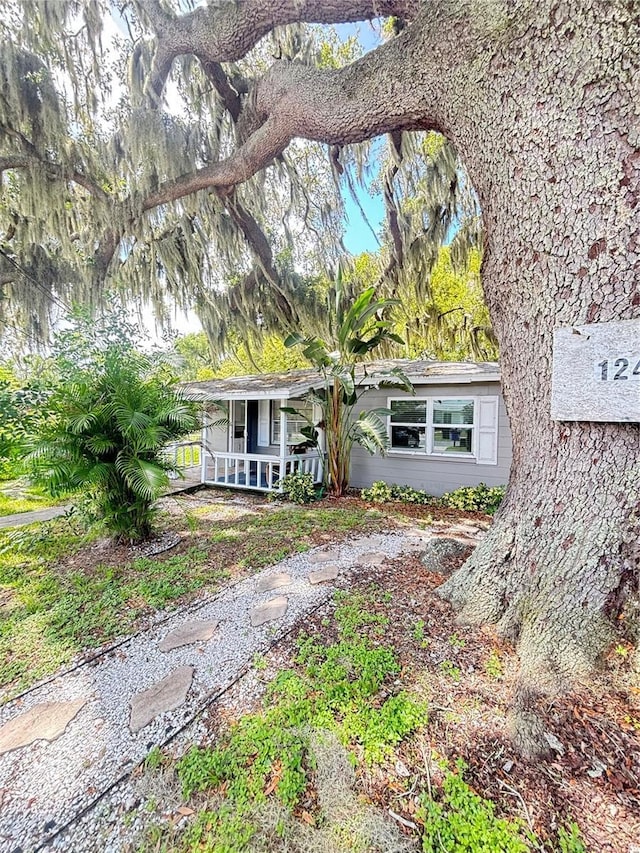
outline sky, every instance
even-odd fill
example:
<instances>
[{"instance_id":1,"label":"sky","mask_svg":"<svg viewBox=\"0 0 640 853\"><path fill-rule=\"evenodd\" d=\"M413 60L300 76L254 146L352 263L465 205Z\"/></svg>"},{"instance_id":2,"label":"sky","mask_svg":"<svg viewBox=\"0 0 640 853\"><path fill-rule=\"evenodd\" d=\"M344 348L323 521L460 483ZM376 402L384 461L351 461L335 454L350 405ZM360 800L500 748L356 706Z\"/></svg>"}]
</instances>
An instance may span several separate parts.
<instances>
[{"instance_id":1,"label":"sky","mask_svg":"<svg viewBox=\"0 0 640 853\"><path fill-rule=\"evenodd\" d=\"M355 255L363 252L376 251L380 246L371 229L378 234L385 216L383 199L380 193L371 194L366 188L357 187L356 191L360 205L364 211L371 227L366 224L358 205L347 188L342 192L345 203L346 225L344 244L348 251ZM379 26L376 22L370 23L365 22L358 24L344 24L336 26L336 30L341 39L345 40L355 34L366 53L381 44Z\"/></svg>"}]
</instances>

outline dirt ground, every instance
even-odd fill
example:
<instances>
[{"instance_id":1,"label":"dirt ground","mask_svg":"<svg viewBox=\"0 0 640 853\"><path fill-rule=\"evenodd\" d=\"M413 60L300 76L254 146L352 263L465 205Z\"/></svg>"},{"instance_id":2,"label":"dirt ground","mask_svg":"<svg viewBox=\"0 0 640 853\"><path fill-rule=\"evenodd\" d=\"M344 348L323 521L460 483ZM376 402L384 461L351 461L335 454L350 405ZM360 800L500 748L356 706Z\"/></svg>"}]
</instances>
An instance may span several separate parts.
<instances>
[{"instance_id":1,"label":"dirt ground","mask_svg":"<svg viewBox=\"0 0 640 853\"><path fill-rule=\"evenodd\" d=\"M611 650L601 674L592 683L580 685L569 694L550 698L542 710L554 756L550 760L527 764L514 752L509 735L509 711L519 667L514 649L500 640L491 627L471 628L458 624L452 608L437 596L437 588L470 551L463 551L440 566L424 565L417 555L358 570L340 582L347 590L377 590L372 606L390 619L383 642L394 646L402 665L401 686L414 690L429 703L429 722L421 742L412 741L400 747L393 760L371 769L359 764L357 784L361 797L397 815L402 832L415 833L417 799L407 787L407 778L419 779L422 786L438 782L438 756L452 763L461 757L468 766L465 777L477 792L495 802L501 815L520 816L542 839L554 837L560 824L576 821L588 850L598 853L640 853L640 687L632 681L630 648L619 646ZM345 506L376 510L361 532L426 525L430 516L441 535L459 523L487 529L491 519L484 515L430 507L386 504L383 508L352 496L340 499ZM184 504L208 519L208 505L219 526L239 498L212 499L195 493L176 503L167 498L161 509L176 520L163 525L169 538L178 530L180 541L167 552L177 554L197 543L185 527ZM132 549L100 541L64 562L69 570L81 559L86 571L94 563L128 561L137 555ZM267 656L268 672L294 665L295 639L275 645ZM247 569L234 564L234 545L216 542L215 559L228 566L230 580L247 574ZM305 625L306 632L331 641L335 638L326 610L321 609ZM220 724L252 709L250 700L241 706L211 714L212 735ZM260 497L242 496L242 513L269 511ZM328 544L336 538L326 531L310 534L308 545ZM327 498L316 506L337 506L333 499Z\"/></svg>"},{"instance_id":2,"label":"dirt ground","mask_svg":"<svg viewBox=\"0 0 640 853\"><path fill-rule=\"evenodd\" d=\"M558 826L576 821L588 850L597 853L640 853L640 691L632 686L628 650L619 647L606 659L604 672L593 683L582 685L569 694L549 699L543 711L553 753L551 760L526 763L515 752L510 742L508 714L518 669L517 657L513 649L501 641L490 627L474 629L458 624L451 607L435 593L446 576L425 566L417 555L361 570L344 582L345 589L379 590L374 607L390 619L383 643L394 645L403 667L400 679L403 686L414 688L429 704L429 723L421 745L413 741L399 749L393 761L374 769L358 768L359 793L389 814L389 809L408 825L402 829L411 835L417 799L407 792L407 775L435 785L441 772L435 759L442 756L452 762L461 757L468 766L465 778L477 792L495 802L501 815L522 817L542 839L556 836ZM331 642L336 637L323 609L305 627L305 631ZM276 646L268 656L272 670L292 665L295 643ZM441 522L475 521L482 525L489 520L483 515L444 511ZM464 560L463 553L445 566L447 574ZM427 514L424 507L409 508L415 520ZM221 721L214 715L211 724L215 730ZM224 714L227 723L236 714Z\"/></svg>"}]
</instances>

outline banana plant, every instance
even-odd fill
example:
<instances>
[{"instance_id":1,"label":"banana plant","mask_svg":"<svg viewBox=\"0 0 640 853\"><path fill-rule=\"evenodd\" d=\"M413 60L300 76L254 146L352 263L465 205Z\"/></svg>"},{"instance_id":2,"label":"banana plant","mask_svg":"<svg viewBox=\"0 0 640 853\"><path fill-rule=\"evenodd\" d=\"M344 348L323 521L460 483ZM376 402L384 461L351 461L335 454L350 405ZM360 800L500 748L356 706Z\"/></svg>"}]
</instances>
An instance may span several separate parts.
<instances>
[{"instance_id":1,"label":"banana plant","mask_svg":"<svg viewBox=\"0 0 640 853\"><path fill-rule=\"evenodd\" d=\"M283 407L283 411L301 417L307 424L300 430L306 441L321 451L322 432L326 449L326 463L324 467L325 487L336 496L343 495L349 483L351 449L357 444L372 454L376 452L385 453L389 446L389 438L384 418L392 412L385 408L362 410L357 416L354 409L365 390L381 386L400 387L412 393L414 388L404 373L397 368L383 369L368 368L365 361L384 341L404 342L390 330L391 322L387 315L398 300L377 300L374 287L367 288L348 305L339 279L335 291L335 301L329 306L333 341L326 342L317 337L304 337L295 333L288 336L284 342L287 347L301 346L303 355L316 367L323 383L306 396L321 409L322 417L317 424L294 408Z\"/></svg>"}]
</instances>

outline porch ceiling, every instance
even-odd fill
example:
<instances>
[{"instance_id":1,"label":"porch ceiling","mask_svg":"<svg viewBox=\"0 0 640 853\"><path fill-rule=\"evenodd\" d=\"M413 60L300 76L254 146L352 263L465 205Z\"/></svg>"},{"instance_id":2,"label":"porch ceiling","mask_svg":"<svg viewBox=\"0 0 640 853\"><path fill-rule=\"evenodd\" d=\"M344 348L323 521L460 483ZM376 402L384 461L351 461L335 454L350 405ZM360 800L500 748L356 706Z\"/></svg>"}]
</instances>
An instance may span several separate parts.
<instances>
[{"instance_id":1,"label":"porch ceiling","mask_svg":"<svg viewBox=\"0 0 640 853\"><path fill-rule=\"evenodd\" d=\"M181 384L188 398L200 401L235 400L240 399L290 399L302 396L313 387L322 387L322 378L315 369L300 369L286 372L225 378ZM432 360L409 360L397 359L372 362L357 366L361 375L366 367L367 375L400 367L416 386L431 384L459 384L500 381L499 364L492 362L440 362ZM372 377L371 384L376 381Z\"/></svg>"}]
</instances>

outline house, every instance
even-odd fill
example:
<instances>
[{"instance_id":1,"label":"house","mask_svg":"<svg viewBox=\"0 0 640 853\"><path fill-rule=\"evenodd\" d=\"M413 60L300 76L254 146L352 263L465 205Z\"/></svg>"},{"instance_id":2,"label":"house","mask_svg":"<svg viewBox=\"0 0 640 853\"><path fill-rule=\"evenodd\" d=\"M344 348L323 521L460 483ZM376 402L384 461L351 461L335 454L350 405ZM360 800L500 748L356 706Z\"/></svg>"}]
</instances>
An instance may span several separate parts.
<instances>
[{"instance_id":1,"label":"house","mask_svg":"<svg viewBox=\"0 0 640 853\"><path fill-rule=\"evenodd\" d=\"M461 363L412 360L392 360L367 364L367 373L399 366L411 380L416 394L390 387L376 389L360 367L363 385L373 385L362 396L357 410L385 407L391 412L387 417L390 447L386 455L371 456L363 448L353 447L350 484L355 487L369 486L376 480L408 485L439 495L463 485L507 483L511 461L511 435L501 394L499 368L496 363ZM310 389L322 387L322 380L313 368L277 374L267 374L188 383L184 386L189 397L202 403L205 414L201 476L202 483L263 491L274 491L283 472L301 471L311 473L317 483L322 480L322 455L300 444L304 438L300 431L305 422L300 417L281 410L285 407L302 411L318 423L321 413L304 397Z\"/></svg>"}]
</instances>

